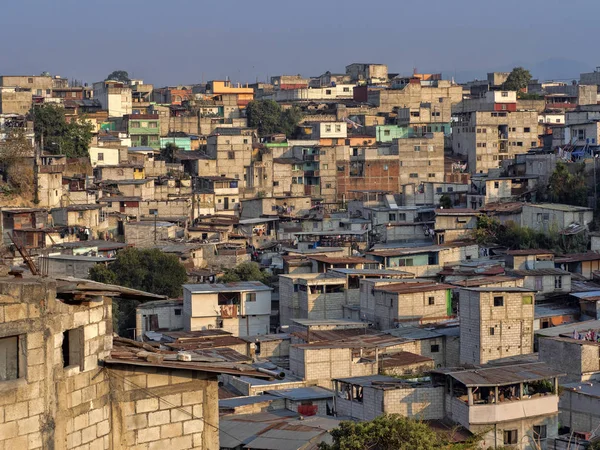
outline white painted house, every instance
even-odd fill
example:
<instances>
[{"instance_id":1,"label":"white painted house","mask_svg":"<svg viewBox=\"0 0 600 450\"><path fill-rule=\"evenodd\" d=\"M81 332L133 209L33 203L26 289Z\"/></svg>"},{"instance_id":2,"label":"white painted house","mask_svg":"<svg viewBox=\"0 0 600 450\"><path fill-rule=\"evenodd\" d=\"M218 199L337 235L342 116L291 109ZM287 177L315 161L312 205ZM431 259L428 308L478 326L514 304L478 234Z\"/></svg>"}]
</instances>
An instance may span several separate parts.
<instances>
[{"instance_id":1,"label":"white painted house","mask_svg":"<svg viewBox=\"0 0 600 450\"><path fill-rule=\"evenodd\" d=\"M270 330L271 298L271 288L259 282L253 281L221 284L189 284L183 286L184 296L183 314L184 318L184 330L193 331L220 328L232 333L236 336L243 336L268 334Z\"/></svg>"}]
</instances>

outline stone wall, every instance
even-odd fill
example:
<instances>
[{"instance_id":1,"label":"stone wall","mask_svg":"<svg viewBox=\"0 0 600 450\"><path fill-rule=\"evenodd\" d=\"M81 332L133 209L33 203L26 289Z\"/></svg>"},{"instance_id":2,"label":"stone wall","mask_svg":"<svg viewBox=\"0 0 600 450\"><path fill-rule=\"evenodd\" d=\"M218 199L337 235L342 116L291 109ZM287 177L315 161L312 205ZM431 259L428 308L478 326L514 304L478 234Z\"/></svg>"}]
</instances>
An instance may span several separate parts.
<instances>
[{"instance_id":1,"label":"stone wall","mask_svg":"<svg viewBox=\"0 0 600 450\"><path fill-rule=\"evenodd\" d=\"M158 448L199 449L218 449L218 388L215 375L187 370L174 370L152 367L136 367L132 369L124 365L116 365L109 368L113 400L112 413L114 418L112 431L113 449L137 449L142 450Z\"/></svg>"},{"instance_id":2,"label":"stone wall","mask_svg":"<svg viewBox=\"0 0 600 450\"><path fill-rule=\"evenodd\" d=\"M0 361L0 372L5 372L7 362L18 360L18 369L0 383L0 448L49 448L58 449L85 448L110 449L110 427L109 386L106 374L98 365L98 359L106 357L112 345L111 305L109 300L102 302L68 304L56 299L54 283L40 279L5 279L0 282L0 340L10 349L13 342L18 345L18 359L9 355ZM63 339L68 339L68 347L63 346Z\"/></svg>"}]
</instances>

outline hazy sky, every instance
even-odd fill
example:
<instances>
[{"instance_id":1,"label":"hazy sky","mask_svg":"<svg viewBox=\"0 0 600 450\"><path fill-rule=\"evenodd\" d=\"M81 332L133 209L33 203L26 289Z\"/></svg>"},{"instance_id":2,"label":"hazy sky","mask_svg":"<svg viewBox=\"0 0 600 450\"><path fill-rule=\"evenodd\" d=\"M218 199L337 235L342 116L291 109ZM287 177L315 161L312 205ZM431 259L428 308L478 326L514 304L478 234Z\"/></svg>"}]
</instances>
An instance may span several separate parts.
<instances>
[{"instance_id":1,"label":"hazy sky","mask_svg":"<svg viewBox=\"0 0 600 450\"><path fill-rule=\"evenodd\" d=\"M492 2L488 0L367 1L295 0L216 0L106 0L99 2L84 0L22 0L2 3L0 10L0 74L38 74L44 71L89 82L98 81L116 69L128 70L129 75L157 85L195 83L228 76L235 81L265 80L267 75L286 74L318 75L326 71L343 72L345 65L354 62L379 62L388 64L390 72L410 73L415 66L421 71L444 71L445 75L484 77L487 70L506 69L520 63L535 69L537 63L552 59L551 66L562 65L564 77L577 77L582 65L590 68L600 64L600 54L594 35L600 15L600 0L507 0ZM560 64L555 58L568 59Z\"/></svg>"}]
</instances>

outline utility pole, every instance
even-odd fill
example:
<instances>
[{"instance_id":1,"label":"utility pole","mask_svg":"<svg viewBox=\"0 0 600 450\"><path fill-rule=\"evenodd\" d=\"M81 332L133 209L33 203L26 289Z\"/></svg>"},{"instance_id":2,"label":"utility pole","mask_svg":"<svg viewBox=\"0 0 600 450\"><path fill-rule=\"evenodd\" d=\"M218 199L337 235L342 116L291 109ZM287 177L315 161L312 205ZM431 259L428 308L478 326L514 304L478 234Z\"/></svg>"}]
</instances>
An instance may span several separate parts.
<instances>
[{"instance_id":1,"label":"utility pole","mask_svg":"<svg viewBox=\"0 0 600 450\"><path fill-rule=\"evenodd\" d=\"M156 246L157 240L157 217L158 211L155 211L154 214L154 243Z\"/></svg>"}]
</instances>

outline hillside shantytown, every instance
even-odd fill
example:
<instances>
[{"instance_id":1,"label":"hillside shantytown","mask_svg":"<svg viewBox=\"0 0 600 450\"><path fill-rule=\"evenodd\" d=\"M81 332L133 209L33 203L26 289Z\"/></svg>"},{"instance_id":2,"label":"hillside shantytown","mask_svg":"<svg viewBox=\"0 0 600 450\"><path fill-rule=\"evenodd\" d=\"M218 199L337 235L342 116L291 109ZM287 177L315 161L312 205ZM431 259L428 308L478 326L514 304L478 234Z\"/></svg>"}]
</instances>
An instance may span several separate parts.
<instances>
[{"instance_id":1,"label":"hillside shantytown","mask_svg":"<svg viewBox=\"0 0 600 450\"><path fill-rule=\"evenodd\" d=\"M442 73L392 73L384 63L349 62L345 67L323 67L319 76L280 74L250 84L227 77L185 85L155 86L120 69L84 84L47 71L39 75L0 74L0 449L180 449L275 450L342 449L339 430L377 420L407 420L436 439L436 448L600 449L600 223L597 168L600 151L600 68L569 82L533 79L527 68L490 73L484 79L460 83Z\"/></svg>"}]
</instances>

